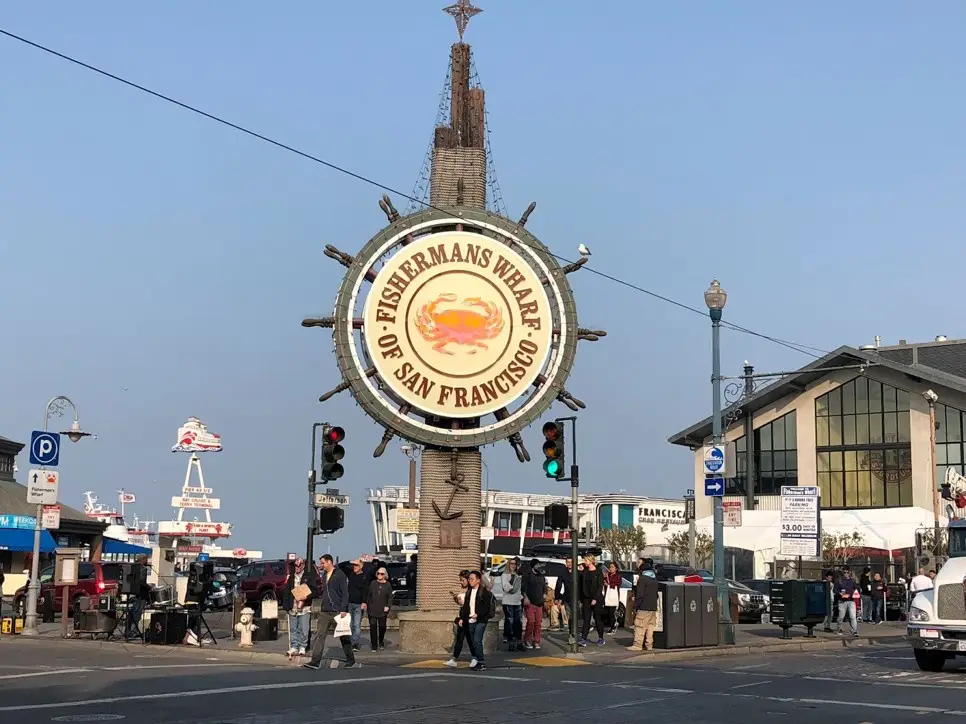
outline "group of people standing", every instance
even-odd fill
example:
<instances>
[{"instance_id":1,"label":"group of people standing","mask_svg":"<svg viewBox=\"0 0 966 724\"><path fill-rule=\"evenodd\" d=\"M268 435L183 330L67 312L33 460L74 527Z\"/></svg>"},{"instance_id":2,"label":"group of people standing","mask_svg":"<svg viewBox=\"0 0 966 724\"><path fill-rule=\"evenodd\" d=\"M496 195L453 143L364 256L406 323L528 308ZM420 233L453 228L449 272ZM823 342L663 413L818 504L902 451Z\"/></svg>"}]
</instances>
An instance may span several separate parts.
<instances>
[{"instance_id":1,"label":"group of people standing","mask_svg":"<svg viewBox=\"0 0 966 724\"><path fill-rule=\"evenodd\" d=\"M392 588L386 567L374 565L371 576L365 573L361 561L352 561L352 572L348 576L337 567L331 555L325 554L319 558L319 569L306 565L305 559L298 558L290 562L284 589L282 605L289 615L290 646L288 652L290 658L304 656L308 645L313 601L320 601L320 610L316 620L316 634L312 645L311 660L303 666L312 669L320 669L327 638L331 630L339 640L345 656L346 668L356 667L355 652L360 651L361 619L363 612L368 618L372 651L384 650L387 621L392 604Z\"/></svg>"}]
</instances>

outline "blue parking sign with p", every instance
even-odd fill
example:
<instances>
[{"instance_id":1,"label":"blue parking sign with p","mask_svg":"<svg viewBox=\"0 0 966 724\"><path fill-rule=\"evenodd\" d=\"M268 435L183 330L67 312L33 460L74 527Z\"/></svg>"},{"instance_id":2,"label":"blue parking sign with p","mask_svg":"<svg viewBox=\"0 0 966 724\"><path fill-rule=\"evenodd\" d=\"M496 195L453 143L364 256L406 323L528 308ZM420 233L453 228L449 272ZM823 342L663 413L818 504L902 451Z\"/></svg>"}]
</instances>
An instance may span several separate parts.
<instances>
[{"instance_id":1,"label":"blue parking sign with p","mask_svg":"<svg viewBox=\"0 0 966 724\"><path fill-rule=\"evenodd\" d=\"M43 431L32 431L31 438L29 458L31 464L54 467L58 465L59 459L60 436L58 433L54 433Z\"/></svg>"}]
</instances>

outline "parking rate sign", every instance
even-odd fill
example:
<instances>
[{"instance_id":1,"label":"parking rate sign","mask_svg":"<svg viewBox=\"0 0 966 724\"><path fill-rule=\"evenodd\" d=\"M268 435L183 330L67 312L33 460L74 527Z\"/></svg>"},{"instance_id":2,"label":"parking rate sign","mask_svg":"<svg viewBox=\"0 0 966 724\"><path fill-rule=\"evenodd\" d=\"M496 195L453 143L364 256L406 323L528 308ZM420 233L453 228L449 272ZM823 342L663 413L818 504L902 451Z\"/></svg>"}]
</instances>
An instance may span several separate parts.
<instances>
[{"instance_id":1,"label":"parking rate sign","mask_svg":"<svg viewBox=\"0 0 966 724\"><path fill-rule=\"evenodd\" d=\"M820 501L819 488L812 486L783 486L781 492L780 543L779 555L786 557L817 557L820 552Z\"/></svg>"}]
</instances>

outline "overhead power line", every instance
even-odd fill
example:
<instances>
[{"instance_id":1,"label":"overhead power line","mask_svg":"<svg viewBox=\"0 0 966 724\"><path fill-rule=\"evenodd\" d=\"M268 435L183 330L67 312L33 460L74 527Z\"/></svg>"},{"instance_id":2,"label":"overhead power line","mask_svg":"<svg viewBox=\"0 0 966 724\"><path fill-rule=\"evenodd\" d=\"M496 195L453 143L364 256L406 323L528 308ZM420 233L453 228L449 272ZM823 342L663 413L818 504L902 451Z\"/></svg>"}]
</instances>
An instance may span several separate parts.
<instances>
[{"instance_id":1,"label":"overhead power line","mask_svg":"<svg viewBox=\"0 0 966 724\"><path fill-rule=\"evenodd\" d=\"M371 178L316 156L164 94L4 29L0 28L0 34L41 51L193 113L249 136L309 160L386 192L434 210L446 212L420 199L381 183ZM626 280L607 273L585 264L582 269L607 280L669 304L707 318L708 312L652 291ZM724 320L723 325L735 331L757 337L806 355L816 358L829 353L823 349L771 336ZM573 261L549 251L558 261L568 264Z\"/></svg>"}]
</instances>

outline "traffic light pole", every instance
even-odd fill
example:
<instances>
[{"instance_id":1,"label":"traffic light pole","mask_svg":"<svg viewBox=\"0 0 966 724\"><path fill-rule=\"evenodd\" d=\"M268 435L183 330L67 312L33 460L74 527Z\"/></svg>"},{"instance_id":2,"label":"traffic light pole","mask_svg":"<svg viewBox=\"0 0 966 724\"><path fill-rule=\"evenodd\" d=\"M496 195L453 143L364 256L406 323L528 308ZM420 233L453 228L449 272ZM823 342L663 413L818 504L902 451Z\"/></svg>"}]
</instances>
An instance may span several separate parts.
<instances>
[{"instance_id":1,"label":"traffic light pole","mask_svg":"<svg viewBox=\"0 0 966 724\"><path fill-rule=\"evenodd\" d=\"M571 446L572 461L569 478L560 478L562 482L570 481L571 485L571 555L572 559L571 578L570 633L569 642L571 655L578 655L578 639L577 635L578 625L578 573L579 555L578 526L579 470L577 454L576 416L557 418L555 422L571 422L572 441Z\"/></svg>"},{"instance_id":2,"label":"traffic light pole","mask_svg":"<svg viewBox=\"0 0 966 724\"><path fill-rule=\"evenodd\" d=\"M316 512L315 506L316 478L316 453L318 445L317 432L318 428L324 428L328 427L328 423L314 423L312 429L312 441L311 466L308 472L308 518L306 552L306 562L307 566L314 565L314 556L315 518Z\"/></svg>"}]
</instances>

